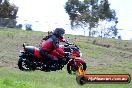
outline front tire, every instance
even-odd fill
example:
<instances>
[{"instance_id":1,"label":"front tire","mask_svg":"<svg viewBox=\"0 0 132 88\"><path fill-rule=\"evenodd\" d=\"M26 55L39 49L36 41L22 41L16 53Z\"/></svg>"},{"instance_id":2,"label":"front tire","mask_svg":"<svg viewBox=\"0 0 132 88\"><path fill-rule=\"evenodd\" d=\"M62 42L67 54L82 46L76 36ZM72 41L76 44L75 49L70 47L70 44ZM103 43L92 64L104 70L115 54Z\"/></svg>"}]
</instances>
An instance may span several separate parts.
<instances>
[{"instance_id":1,"label":"front tire","mask_svg":"<svg viewBox=\"0 0 132 88\"><path fill-rule=\"evenodd\" d=\"M79 68L79 67L78 65L76 69L75 67L71 65L67 65L67 72L70 74L75 74L75 73ZM83 63L79 65L82 65L84 72L86 69L87 68L86 63Z\"/></svg>"}]
</instances>

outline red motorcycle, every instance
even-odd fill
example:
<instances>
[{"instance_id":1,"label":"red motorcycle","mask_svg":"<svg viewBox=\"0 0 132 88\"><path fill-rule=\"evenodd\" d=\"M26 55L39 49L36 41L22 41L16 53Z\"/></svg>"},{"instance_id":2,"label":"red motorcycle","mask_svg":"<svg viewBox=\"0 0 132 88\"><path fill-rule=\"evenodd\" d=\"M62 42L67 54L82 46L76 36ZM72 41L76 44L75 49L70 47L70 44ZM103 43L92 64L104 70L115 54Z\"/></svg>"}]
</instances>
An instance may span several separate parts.
<instances>
[{"instance_id":1,"label":"red motorcycle","mask_svg":"<svg viewBox=\"0 0 132 88\"><path fill-rule=\"evenodd\" d=\"M40 49L36 47L32 46L25 46L27 45L23 44L23 50L20 50L20 54L19 57L20 57L18 61L18 66L20 70L37 70L37 69L45 71L53 71L60 70L65 66L63 65L67 65L67 71L70 75L71 74L77 71L80 65L81 66L82 66L85 71L87 67L86 64L86 62L80 57L81 55L79 47L76 45L68 43L67 43L63 45L60 45L60 48L57 48L63 51L68 54L70 55L64 56L62 58L62 54L60 57L59 54L55 51L57 50L52 51L51 54L52 55L57 57L58 58L58 62L46 61L47 60L43 58L40 53Z\"/></svg>"}]
</instances>

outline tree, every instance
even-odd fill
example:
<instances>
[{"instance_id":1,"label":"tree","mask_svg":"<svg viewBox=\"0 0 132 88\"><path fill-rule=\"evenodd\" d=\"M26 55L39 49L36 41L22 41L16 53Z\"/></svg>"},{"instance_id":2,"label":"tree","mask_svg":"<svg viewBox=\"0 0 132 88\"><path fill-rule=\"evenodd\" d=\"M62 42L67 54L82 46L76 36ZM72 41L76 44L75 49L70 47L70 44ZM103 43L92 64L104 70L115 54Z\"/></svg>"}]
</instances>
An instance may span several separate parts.
<instances>
[{"instance_id":1,"label":"tree","mask_svg":"<svg viewBox=\"0 0 132 88\"><path fill-rule=\"evenodd\" d=\"M18 7L13 4L10 4L8 0L0 0L0 26L5 27L15 27L17 22L16 21L18 9Z\"/></svg>"},{"instance_id":2,"label":"tree","mask_svg":"<svg viewBox=\"0 0 132 88\"><path fill-rule=\"evenodd\" d=\"M88 26L87 27L89 31L89 36L93 36L91 35L95 34L99 32L95 32L94 28L98 28L99 27L99 23L103 21L107 21L109 22L114 21L115 23L115 28L116 26L117 22L118 24L116 15L115 11L110 9L110 3L109 5L108 0L86 0L82 1L76 0L68 0L68 2L66 2L65 6L66 14L67 12L69 16L71 21L71 27L74 28L78 26L80 26L84 28L84 26Z\"/></svg>"},{"instance_id":3,"label":"tree","mask_svg":"<svg viewBox=\"0 0 132 88\"><path fill-rule=\"evenodd\" d=\"M26 26L26 30L31 31L32 29L32 25L30 24L26 24L25 28Z\"/></svg>"},{"instance_id":4,"label":"tree","mask_svg":"<svg viewBox=\"0 0 132 88\"><path fill-rule=\"evenodd\" d=\"M2 2L2 0L0 0L0 5Z\"/></svg>"},{"instance_id":5,"label":"tree","mask_svg":"<svg viewBox=\"0 0 132 88\"><path fill-rule=\"evenodd\" d=\"M23 25L22 24L18 24L17 26L16 24L16 28L21 29L22 29Z\"/></svg>"}]
</instances>

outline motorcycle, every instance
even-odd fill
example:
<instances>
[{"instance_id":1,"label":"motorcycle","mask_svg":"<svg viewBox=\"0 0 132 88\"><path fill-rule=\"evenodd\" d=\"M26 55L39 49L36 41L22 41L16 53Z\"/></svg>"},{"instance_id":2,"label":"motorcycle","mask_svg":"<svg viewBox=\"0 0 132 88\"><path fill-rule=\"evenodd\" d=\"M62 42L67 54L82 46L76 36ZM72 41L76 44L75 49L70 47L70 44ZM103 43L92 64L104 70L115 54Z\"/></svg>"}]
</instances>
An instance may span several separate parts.
<instances>
[{"instance_id":1,"label":"motorcycle","mask_svg":"<svg viewBox=\"0 0 132 88\"><path fill-rule=\"evenodd\" d=\"M58 62L47 61L46 58L42 57L41 52L40 54L40 49L34 46L25 46L27 45L23 44L23 50L20 50L20 53L18 62L18 66L20 70L35 70L39 69L37 70L47 71L51 71L62 70L62 69L66 64L67 66L67 72L70 74L75 73L79 68L79 66L82 66L85 71L87 67L86 64L86 62L82 59L81 58L81 54L80 50L78 46L70 43L67 43L63 45L60 45L59 49L60 49L69 55L61 57L57 54L56 50L53 50L50 54L57 57L58 58Z\"/></svg>"}]
</instances>

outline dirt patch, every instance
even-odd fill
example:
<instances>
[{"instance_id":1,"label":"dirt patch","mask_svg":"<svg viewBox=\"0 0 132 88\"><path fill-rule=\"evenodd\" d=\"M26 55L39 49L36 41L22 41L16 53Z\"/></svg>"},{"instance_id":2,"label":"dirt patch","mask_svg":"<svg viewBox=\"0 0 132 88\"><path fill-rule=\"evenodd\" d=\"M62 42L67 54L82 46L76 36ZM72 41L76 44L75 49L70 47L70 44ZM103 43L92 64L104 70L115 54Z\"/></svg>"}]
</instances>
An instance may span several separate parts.
<instances>
[{"instance_id":1,"label":"dirt patch","mask_svg":"<svg viewBox=\"0 0 132 88\"><path fill-rule=\"evenodd\" d=\"M0 67L9 67L14 68L18 68L17 64L11 63L7 61L1 60L0 63Z\"/></svg>"}]
</instances>

